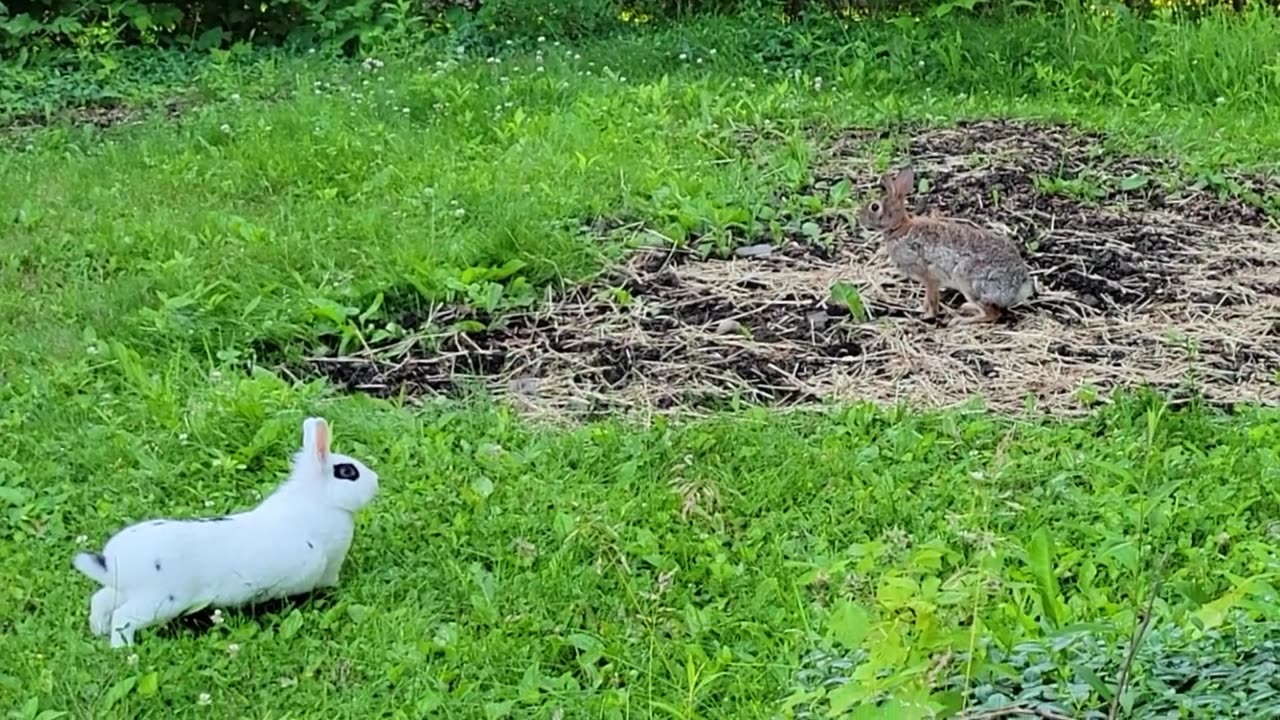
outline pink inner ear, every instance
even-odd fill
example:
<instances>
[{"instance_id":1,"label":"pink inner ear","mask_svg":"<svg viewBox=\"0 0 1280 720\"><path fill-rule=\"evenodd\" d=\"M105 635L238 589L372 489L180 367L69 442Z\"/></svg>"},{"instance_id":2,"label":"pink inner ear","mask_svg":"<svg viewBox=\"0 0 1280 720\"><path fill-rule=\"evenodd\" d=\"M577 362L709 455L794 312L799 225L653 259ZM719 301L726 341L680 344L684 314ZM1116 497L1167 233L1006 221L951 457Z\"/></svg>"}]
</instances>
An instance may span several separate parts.
<instances>
[{"instance_id":1,"label":"pink inner ear","mask_svg":"<svg viewBox=\"0 0 1280 720\"><path fill-rule=\"evenodd\" d=\"M316 445L316 454L318 459L323 462L327 460L329 449L329 437L327 424L318 422L315 433Z\"/></svg>"}]
</instances>

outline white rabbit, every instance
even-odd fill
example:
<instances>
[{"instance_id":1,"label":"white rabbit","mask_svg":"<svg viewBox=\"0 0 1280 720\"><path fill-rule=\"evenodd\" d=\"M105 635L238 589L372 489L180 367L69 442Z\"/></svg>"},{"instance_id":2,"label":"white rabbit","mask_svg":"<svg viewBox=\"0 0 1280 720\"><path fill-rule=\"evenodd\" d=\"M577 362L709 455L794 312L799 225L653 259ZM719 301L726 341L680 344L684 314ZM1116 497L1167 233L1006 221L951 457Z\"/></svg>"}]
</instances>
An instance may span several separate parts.
<instances>
[{"instance_id":1,"label":"white rabbit","mask_svg":"<svg viewBox=\"0 0 1280 720\"><path fill-rule=\"evenodd\" d=\"M228 607L299 594L335 585L353 537L354 514L372 501L378 490L378 475L356 459L329 452L329 427L323 418L309 418L303 422L303 449L295 455L288 480L254 509L226 516L188 520L150 520L127 527L109 540L101 553L77 553L72 564L103 587L92 596L89 623L94 635L108 635L113 648L132 644L136 631L209 606Z\"/></svg>"}]
</instances>

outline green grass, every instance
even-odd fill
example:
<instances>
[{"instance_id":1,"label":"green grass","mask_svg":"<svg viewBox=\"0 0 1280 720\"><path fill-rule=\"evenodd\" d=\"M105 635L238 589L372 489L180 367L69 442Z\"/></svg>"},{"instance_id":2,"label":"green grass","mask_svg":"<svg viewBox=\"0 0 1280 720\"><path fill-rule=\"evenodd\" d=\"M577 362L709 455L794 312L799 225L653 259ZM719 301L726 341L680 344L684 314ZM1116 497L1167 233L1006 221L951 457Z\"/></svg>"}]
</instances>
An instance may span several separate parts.
<instances>
[{"instance_id":1,"label":"green grass","mask_svg":"<svg viewBox=\"0 0 1280 720\"><path fill-rule=\"evenodd\" d=\"M602 242L579 228L596 217L635 219L690 243L757 226L777 191L803 187L823 137L841 126L1003 115L1068 119L1112 132L1114 144L1177 155L1193 171L1271 168L1280 156L1280 20L1261 15L1189 26L1161 22L1042 19L771 29L747 22L705 22L567 48L548 41L485 58L387 52L376 73L321 55L216 59L128 56L113 76L67 75L67 92L39 101L55 117L68 97L122 96L144 108L182 96L184 115L96 133L63 123L5 134L0 187L0 507L5 515L0 612L0 704L18 717L300 717L331 710L362 717L772 717L786 698L801 702L793 674L810 650L861 646L884 676L848 686L918 692L932 658L988 640L1009 644L1088 622L1113 637L1126 637L1167 553L1159 623L1219 622L1233 606L1255 619L1277 618L1280 416L1273 410L1167 409L1152 398L1128 398L1088 419L1072 422L858 407L784 416L753 408L702 420L544 428L478 399L403 407L273 375L270 366L329 344L397 332L393 321L433 300L488 297L495 310L535 300L546 285L581 280L623 252L629 237ZM363 457L383 476L383 493L360 522L348 572L337 592L267 617L235 612L210 633L145 634L133 652L113 653L86 631L89 582L70 569L69 557L139 518L221 513L249 506L278 481L306 413L323 413L334 423L336 449ZM16 80L7 94L10 116L33 111ZM982 655L951 673L982 674Z\"/></svg>"}]
</instances>

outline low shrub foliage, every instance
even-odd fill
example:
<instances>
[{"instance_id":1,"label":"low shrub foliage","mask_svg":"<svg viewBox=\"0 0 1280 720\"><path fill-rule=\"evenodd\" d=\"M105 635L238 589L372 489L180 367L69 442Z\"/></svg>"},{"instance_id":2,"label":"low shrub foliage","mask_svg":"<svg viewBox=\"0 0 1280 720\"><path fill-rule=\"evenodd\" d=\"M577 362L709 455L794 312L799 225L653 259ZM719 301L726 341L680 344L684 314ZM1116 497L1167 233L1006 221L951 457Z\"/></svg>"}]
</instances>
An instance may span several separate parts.
<instances>
[{"instance_id":1,"label":"low shrub foliage","mask_svg":"<svg viewBox=\"0 0 1280 720\"><path fill-rule=\"evenodd\" d=\"M855 22L876 13L943 16L953 12L1000 13L1053 10L1071 6L1097 8L1118 12L1169 11L1196 14L1219 9L1240 12L1263 6L1277 7L1280 0L1111 0L1082 4L1073 0L1030 0L1010 4L981 0L266 0L250 3L202 0L186 3L145 0L12 0L0 4L0 53L22 57L52 50L91 52L122 45L176 45L201 49L224 48L240 43L304 46L335 44L351 50L360 45L408 35L432 34L481 35L499 40L545 36L569 39L602 35L633 26L697 15L747 15L765 22L786 22L801 16L824 16L834 21Z\"/></svg>"}]
</instances>

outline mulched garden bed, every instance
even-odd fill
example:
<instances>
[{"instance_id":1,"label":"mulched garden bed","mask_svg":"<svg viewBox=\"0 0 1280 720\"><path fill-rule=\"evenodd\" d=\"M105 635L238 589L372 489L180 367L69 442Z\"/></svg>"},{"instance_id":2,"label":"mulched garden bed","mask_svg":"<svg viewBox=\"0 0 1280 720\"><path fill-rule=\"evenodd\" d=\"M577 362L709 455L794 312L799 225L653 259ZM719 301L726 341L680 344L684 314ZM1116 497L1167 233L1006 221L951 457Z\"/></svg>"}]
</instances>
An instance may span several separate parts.
<instances>
[{"instance_id":1,"label":"mulched garden bed","mask_svg":"<svg viewBox=\"0 0 1280 720\"><path fill-rule=\"evenodd\" d=\"M779 247L748 240L731 258L701 258L690 250L643 249L589 286L570 289L534 310L505 315L479 333L449 333L444 328L474 314L466 307L440 307L402 356L377 347L352 356L311 358L303 371L327 376L348 388L384 395L456 392L472 377L529 412L568 414L719 408L736 398L780 407L859 399L944 408L980 395L993 410L1018 411L1032 398L1042 411L1071 414L1088 408L1081 397L1139 385L1196 391L1213 404L1280 401L1280 229L1261 209L1192 184L1171 191L1156 180L1177 171L1169 161L1119 155L1102 150L1103 138L1064 126L1004 121L983 121L918 132L901 148L930 188L915 201L925 209L968 219L1010 234L1023 244L1041 293L991 327L920 321L917 311L924 289L898 276L880 252L878 237L856 226L847 210L811 218L821 226L820 243L798 237ZM870 149L888 133L853 129L832 144L820 162L812 192L820 193L845 178L864 196L878 187ZM1103 178L1095 197L1085 202L1064 192L1045 192L1045 178ZM859 323L831 293L840 280L857 287L868 316ZM1238 178L1261 193L1277 191L1271 180ZM959 308L959 296L943 293L944 306Z\"/></svg>"}]
</instances>

